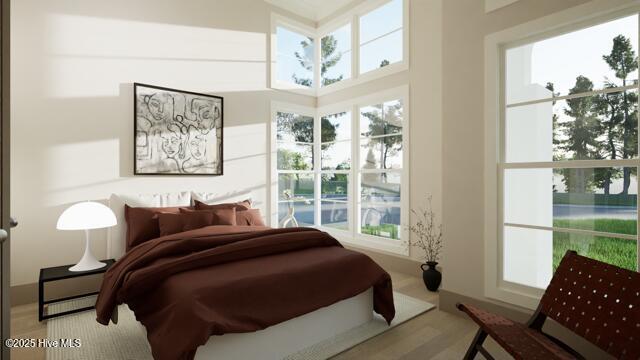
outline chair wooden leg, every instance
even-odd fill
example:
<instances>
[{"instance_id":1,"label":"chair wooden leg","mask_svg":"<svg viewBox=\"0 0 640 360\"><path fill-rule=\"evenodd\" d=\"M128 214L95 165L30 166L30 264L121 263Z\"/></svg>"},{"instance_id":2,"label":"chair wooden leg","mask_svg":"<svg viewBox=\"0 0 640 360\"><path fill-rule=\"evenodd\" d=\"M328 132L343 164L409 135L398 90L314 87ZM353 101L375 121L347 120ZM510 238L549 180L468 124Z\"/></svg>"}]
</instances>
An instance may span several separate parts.
<instances>
[{"instance_id":1,"label":"chair wooden leg","mask_svg":"<svg viewBox=\"0 0 640 360\"><path fill-rule=\"evenodd\" d=\"M474 338L465 355L463 359L466 360L473 360L477 354L478 352L478 347L482 345L487 336L487 333L481 329L479 329Z\"/></svg>"}]
</instances>

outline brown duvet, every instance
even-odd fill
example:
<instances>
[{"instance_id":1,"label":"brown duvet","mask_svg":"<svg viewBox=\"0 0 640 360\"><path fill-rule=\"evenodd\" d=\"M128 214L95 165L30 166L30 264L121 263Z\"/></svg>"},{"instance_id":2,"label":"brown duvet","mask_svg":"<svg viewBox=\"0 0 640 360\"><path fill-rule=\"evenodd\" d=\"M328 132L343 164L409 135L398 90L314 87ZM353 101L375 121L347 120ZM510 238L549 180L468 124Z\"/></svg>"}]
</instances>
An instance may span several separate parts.
<instances>
[{"instance_id":1,"label":"brown duvet","mask_svg":"<svg viewBox=\"0 0 640 360\"><path fill-rule=\"evenodd\" d=\"M390 322L395 314L390 276L366 255L343 248L338 241L326 233L310 228L276 229L242 226L211 226L162 237L144 243L132 249L106 272L96 306L97 321L105 325L114 317L117 304L126 303L145 327L154 359L193 359L198 346L205 344L211 335L257 331L357 295L370 287L374 287L374 310Z\"/></svg>"}]
</instances>

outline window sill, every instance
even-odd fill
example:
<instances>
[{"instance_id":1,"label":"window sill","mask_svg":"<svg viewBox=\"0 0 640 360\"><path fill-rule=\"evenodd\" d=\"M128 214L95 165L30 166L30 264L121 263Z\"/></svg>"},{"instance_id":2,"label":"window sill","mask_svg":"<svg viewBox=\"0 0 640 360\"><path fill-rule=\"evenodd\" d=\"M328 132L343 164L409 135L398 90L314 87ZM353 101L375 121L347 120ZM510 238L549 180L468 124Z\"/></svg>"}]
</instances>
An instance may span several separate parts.
<instances>
[{"instance_id":1,"label":"window sill","mask_svg":"<svg viewBox=\"0 0 640 360\"><path fill-rule=\"evenodd\" d=\"M402 72L408 70L409 66L407 61L404 61L393 64L361 74L359 77L351 78L334 83L330 85L318 88L312 88L296 87L295 84L291 84L279 81L273 81L271 85L271 89L309 96L319 97L347 89L375 80Z\"/></svg>"},{"instance_id":2,"label":"window sill","mask_svg":"<svg viewBox=\"0 0 640 360\"><path fill-rule=\"evenodd\" d=\"M376 237L359 234L354 236L351 232L338 230L324 227L316 227L320 230L325 231L334 237L342 243L347 244L354 247L381 251L397 255L405 256L405 257L409 256L409 250L407 246L401 242L403 241Z\"/></svg>"},{"instance_id":3,"label":"window sill","mask_svg":"<svg viewBox=\"0 0 640 360\"><path fill-rule=\"evenodd\" d=\"M271 84L271 89L293 93L301 95L312 96L317 96L317 92L315 88L306 87L297 85L296 84L288 83L281 81L274 80Z\"/></svg>"},{"instance_id":4,"label":"window sill","mask_svg":"<svg viewBox=\"0 0 640 360\"><path fill-rule=\"evenodd\" d=\"M535 310L538 306L544 290L535 289L537 290L528 289L524 286L503 282L497 286L485 286L485 297L496 300L523 307L528 309Z\"/></svg>"}]
</instances>

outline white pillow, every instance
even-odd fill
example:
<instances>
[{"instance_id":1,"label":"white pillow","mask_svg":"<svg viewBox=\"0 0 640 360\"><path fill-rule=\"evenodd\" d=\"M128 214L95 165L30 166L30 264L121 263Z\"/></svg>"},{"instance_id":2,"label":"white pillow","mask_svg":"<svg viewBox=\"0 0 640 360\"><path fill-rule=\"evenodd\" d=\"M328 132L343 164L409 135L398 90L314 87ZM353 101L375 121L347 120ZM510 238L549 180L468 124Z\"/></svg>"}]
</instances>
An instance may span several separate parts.
<instances>
[{"instance_id":1,"label":"white pillow","mask_svg":"<svg viewBox=\"0 0 640 360\"><path fill-rule=\"evenodd\" d=\"M159 207L182 206L191 206L191 193L187 191L183 192L156 194L112 194L109 200L109 206L115 214L117 221L117 225L108 229L107 242L107 252L108 258L113 258L118 259L123 256L126 251L126 232L127 226L125 218L124 209L125 204L134 207Z\"/></svg>"},{"instance_id":2,"label":"white pillow","mask_svg":"<svg viewBox=\"0 0 640 360\"><path fill-rule=\"evenodd\" d=\"M193 202L198 201L210 205L224 203L228 203L239 202L243 201L248 200L252 203L252 191L245 191L247 192L235 193L225 193L201 192L192 192L191 194Z\"/></svg>"}]
</instances>

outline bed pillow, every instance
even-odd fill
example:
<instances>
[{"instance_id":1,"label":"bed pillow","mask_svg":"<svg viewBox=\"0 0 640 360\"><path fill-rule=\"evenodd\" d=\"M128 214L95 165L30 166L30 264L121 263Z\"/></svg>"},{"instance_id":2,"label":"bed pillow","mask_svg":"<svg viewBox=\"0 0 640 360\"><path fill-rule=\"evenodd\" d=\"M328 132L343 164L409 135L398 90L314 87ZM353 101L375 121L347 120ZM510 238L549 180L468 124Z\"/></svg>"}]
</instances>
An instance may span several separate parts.
<instances>
[{"instance_id":1,"label":"bed pillow","mask_svg":"<svg viewBox=\"0 0 640 360\"><path fill-rule=\"evenodd\" d=\"M264 222L259 209L247 209L249 210L237 211L236 214L236 221L237 225L252 226L266 226Z\"/></svg>"},{"instance_id":2,"label":"bed pillow","mask_svg":"<svg viewBox=\"0 0 640 360\"><path fill-rule=\"evenodd\" d=\"M205 210L181 209L180 212L183 213L206 213L212 215L212 221L210 225L237 225L236 218L236 207L222 207L220 208L211 209Z\"/></svg>"},{"instance_id":3,"label":"bed pillow","mask_svg":"<svg viewBox=\"0 0 640 360\"><path fill-rule=\"evenodd\" d=\"M157 214L159 226L159 235L164 236L190 230L198 229L204 227L212 225L214 216L212 212L204 211L195 211L191 212L182 212L178 214L170 213L161 213Z\"/></svg>"},{"instance_id":4,"label":"bed pillow","mask_svg":"<svg viewBox=\"0 0 640 360\"><path fill-rule=\"evenodd\" d=\"M247 210L251 208L251 199L246 200L232 203L228 203L212 204L213 205L208 204L195 200L195 210L207 210L224 209L233 208L239 211Z\"/></svg>"},{"instance_id":5,"label":"bed pillow","mask_svg":"<svg viewBox=\"0 0 640 360\"><path fill-rule=\"evenodd\" d=\"M146 241L159 237L160 233L158 219L157 215L161 213L171 213L176 214L180 212L180 207L159 207L155 208L143 207L130 207L129 205L125 205L125 218L127 225L126 243L128 252L132 248Z\"/></svg>"},{"instance_id":6,"label":"bed pillow","mask_svg":"<svg viewBox=\"0 0 640 360\"><path fill-rule=\"evenodd\" d=\"M123 256L128 248L127 241L127 224L125 216L125 204L131 207L177 207L181 206L188 207L192 205L191 196L191 192L188 191L184 192L177 192L148 194L111 194L109 201L109 206L116 216L117 221L117 225L107 229L107 257L116 259L117 260Z\"/></svg>"}]
</instances>

